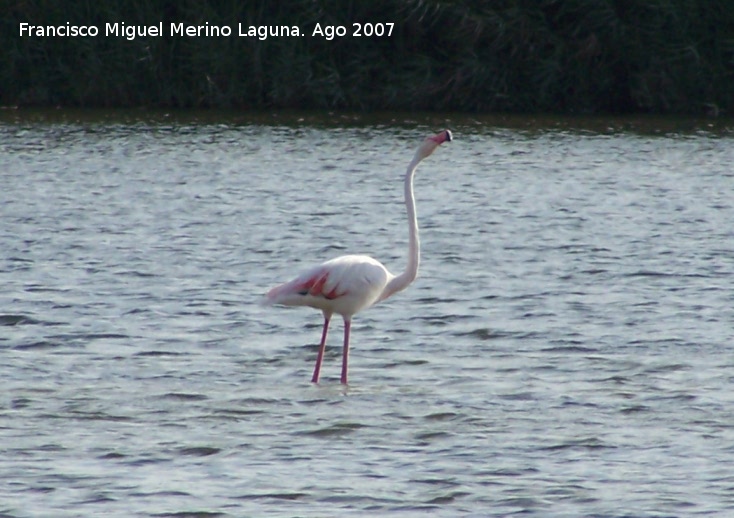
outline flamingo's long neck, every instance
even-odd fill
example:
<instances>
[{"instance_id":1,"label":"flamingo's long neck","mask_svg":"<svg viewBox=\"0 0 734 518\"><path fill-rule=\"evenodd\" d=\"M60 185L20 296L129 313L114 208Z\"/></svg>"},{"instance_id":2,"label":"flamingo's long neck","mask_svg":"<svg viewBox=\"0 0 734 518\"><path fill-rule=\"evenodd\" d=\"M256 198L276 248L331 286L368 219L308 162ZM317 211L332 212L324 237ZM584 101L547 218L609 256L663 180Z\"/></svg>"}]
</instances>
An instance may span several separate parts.
<instances>
[{"instance_id":1,"label":"flamingo's long neck","mask_svg":"<svg viewBox=\"0 0 734 518\"><path fill-rule=\"evenodd\" d=\"M381 299L385 299L395 293L403 290L415 280L418 272L420 260L420 248L419 233L413 187L413 180L416 169L423 158L417 153L409 165L405 175L404 186L404 194L408 220L409 236L409 252L406 270L392 279L388 284L385 289Z\"/></svg>"}]
</instances>

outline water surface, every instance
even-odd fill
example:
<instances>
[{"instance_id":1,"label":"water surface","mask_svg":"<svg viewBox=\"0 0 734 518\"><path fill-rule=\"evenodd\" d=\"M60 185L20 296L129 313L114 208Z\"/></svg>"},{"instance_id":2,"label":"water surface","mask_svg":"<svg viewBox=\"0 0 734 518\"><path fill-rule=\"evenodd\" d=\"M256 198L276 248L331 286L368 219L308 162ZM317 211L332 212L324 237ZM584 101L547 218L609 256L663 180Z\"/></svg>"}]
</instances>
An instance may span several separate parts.
<instances>
[{"instance_id":1,"label":"water surface","mask_svg":"<svg viewBox=\"0 0 734 518\"><path fill-rule=\"evenodd\" d=\"M734 511L734 362L732 355L734 311L734 143L730 129L687 121L575 121L417 117L412 120L296 117L89 118L63 112L54 118L5 113L0 129L0 498L1 516L504 516L723 516ZM335 320L319 387L309 383L322 319L314 310L261 307L261 293L304 268L343 253L369 253L396 272L404 267L408 244L400 178L418 142L447 125L457 138L422 164L415 182L423 250L420 278L405 292L355 318L349 387L338 385L341 324Z\"/></svg>"}]
</instances>

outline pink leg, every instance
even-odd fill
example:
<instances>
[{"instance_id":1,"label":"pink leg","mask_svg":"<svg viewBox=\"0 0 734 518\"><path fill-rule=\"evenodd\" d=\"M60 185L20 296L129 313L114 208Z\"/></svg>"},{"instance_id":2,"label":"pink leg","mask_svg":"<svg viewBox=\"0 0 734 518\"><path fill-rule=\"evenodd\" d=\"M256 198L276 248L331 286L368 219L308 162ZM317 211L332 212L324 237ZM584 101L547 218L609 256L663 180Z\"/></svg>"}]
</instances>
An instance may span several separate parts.
<instances>
[{"instance_id":1,"label":"pink leg","mask_svg":"<svg viewBox=\"0 0 734 518\"><path fill-rule=\"evenodd\" d=\"M313 375L312 379L312 383L318 383L319 381L321 365L323 360L330 318L325 316L324 323L321 340L319 347L317 358Z\"/></svg>"},{"instance_id":2,"label":"pink leg","mask_svg":"<svg viewBox=\"0 0 734 518\"><path fill-rule=\"evenodd\" d=\"M351 324L351 320L345 319L344 324L344 336L343 355L342 359L341 384L347 384L348 370L349 346L350 332Z\"/></svg>"}]
</instances>

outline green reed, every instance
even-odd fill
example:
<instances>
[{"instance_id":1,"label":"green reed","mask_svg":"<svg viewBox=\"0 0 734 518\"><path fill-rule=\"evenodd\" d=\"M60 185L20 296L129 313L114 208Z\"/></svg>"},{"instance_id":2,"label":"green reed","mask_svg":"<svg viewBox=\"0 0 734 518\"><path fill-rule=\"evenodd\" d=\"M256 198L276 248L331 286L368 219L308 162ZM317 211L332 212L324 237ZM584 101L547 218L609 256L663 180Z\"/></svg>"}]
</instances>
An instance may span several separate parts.
<instances>
[{"instance_id":1,"label":"green reed","mask_svg":"<svg viewBox=\"0 0 734 518\"><path fill-rule=\"evenodd\" d=\"M107 107L209 107L380 110L436 110L581 113L715 113L734 109L734 0L275 0L227 1L205 0L82 0L64 3L51 0L0 0L0 45L0 105ZM140 37L130 40L119 37L18 37L20 21L37 25L94 24L102 31L106 22L124 22L128 25L164 24L166 34L170 23L229 25L235 32L229 37ZM352 22L394 22L392 36L326 38L310 36L314 26L345 26L351 35ZM237 36L237 25L297 25L307 36L255 38Z\"/></svg>"}]
</instances>

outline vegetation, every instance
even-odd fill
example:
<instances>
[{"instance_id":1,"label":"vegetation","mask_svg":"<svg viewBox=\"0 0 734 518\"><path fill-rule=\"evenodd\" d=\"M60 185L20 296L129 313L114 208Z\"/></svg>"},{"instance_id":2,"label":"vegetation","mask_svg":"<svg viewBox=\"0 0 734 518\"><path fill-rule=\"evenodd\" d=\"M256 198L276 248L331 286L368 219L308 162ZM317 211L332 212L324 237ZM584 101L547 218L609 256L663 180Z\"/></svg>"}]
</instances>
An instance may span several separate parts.
<instances>
[{"instance_id":1,"label":"vegetation","mask_svg":"<svg viewBox=\"0 0 734 518\"><path fill-rule=\"evenodd\" d=\"M52 0L0 0L0 105L103 107L209 107L380 110L432 110L583 113L702 113L734 110L734 0L177 0L78 0L69 3ZM101 33L95 37L59 37L19 36L19 23L35 25L96 25ZM123 22L130 27L163 24L164 36L127 38L103 35L106 22ZM238 22L244 26L297 25L305 37L238 37ZM170 36L170 23L232 27L232 36ZM352 37L352 22L395 23L391 36ZM348 35L331 39L312 35L315 25L345 27Z\"/></svg>"}]
</instances>

